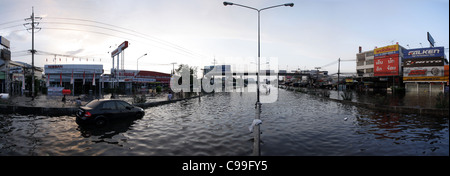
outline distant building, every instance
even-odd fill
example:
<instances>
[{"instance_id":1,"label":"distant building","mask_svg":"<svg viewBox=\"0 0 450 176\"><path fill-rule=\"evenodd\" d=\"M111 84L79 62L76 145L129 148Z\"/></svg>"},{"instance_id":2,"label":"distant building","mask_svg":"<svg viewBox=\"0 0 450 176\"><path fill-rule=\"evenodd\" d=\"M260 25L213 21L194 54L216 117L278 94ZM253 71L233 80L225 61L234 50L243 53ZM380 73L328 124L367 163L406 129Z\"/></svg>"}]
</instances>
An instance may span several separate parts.
<instances>
[{"instance_id":1,"label":"distant building","mask_svg":"<svg viewBox=\"0 0 450 176\"><path fill-rule=\"evenodd\" d=\"M0 61L0 71L4 73L0 75L0 78L3 78L1 82L2 84L1 88L2 92L6 92L7 88L7 82L6 80L8 77L9 81L9 89L10 93L22 93L22 92L26 85L24 87L23 85L26 76L31 75L32 70L32 66L29 64L23 62L15 61ZM42 79L42 75L43 69L39 67L35 67L35 75L34 75L37 80L41 80Z\"/></svg>"},{"instance_id":2,"label":"distant building","mask_svg":"<svg viewBox=\"0 0 450 176\"><path fill-rule=\"evenodd\" d=\"M382 89L390 89L394 87L403 87L402 76L403 51L406 49L398 44L394 45L386 46L363 52L361 47L359 47L359 51L356 55L356 69L359 83L360 87Z\"/></svg>"},{"instance_id":3,"label":"distant building","mask_svg":"<svg viewBox=\"0 0 450 176\"><path fill-rule=\"evenodd\" d=\"M94 92L98 92L99 90L98 86L101 85L100 78L103 73L103 65L95 64L50 64L44 66L46 79L45 81L47 87L61 87L65 89L71 89L76 94L89 93L89 89ZM74 82L72 86L71 82L72 78Z\"/></svg>"},{"instance_id":4,"label":"distant building","mask_svg":"<svg viewBox=\"0 0 450 176\"><path fill-rule=\"evenodd\" d=\"M398 87L404 87L406 91L429 92L435 92L444 91L446 83L448 86L448 62L444 53L444 47L407 49L397 44L383 47L368 51L363 52L361 46L356 56L356 69L360 85L366 87L382 89L386 88L387 89Z\"/></svg>"},{"instance_id":5,"label":"distant building","mask_svg":"<svg viewBox=\"0 0 450 176\"><path fill-rule=\"evenodd\" d=\"M104 75L101 81L105 83L105 87L112 87L114 84L117 88L117 82L119 88L127 92L137 91L140 92L147 92L151 89L156 89L154 88L158 86L165 87L169 87L171 76L170 74L153 71L137 70L120 70L116 72L117 77L113 77L113 75ZM114 69L111 69L111 72L114 73Z\"/></svg>"}]
</instances>

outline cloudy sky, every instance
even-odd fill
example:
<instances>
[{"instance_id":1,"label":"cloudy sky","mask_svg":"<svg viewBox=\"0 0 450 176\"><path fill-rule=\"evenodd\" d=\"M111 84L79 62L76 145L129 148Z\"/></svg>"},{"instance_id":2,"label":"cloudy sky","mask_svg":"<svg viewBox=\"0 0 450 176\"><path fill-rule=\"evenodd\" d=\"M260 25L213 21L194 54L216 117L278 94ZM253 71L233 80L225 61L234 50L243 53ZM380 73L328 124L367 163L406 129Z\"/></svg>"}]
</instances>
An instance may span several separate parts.
<instances>
[{"instance_id":1,"label":"cloudy sky","mask_svg":"<svg viewBox=\"0 0 450 176\"><path fill-rule=\"evenodd\" d=\"M30 17L33 5L35 16L42 17L39 23L40 31L35 34L35 48L39 53L34 60L37 66L54 63L52 54L57 54L56 64L103 64L107 73L112 66L110 52L127 39L131 44L125 51L125 69L136 69L137 59L144 54L149 54L139 60L139 69L152 70L169 73L173 66L169 63L187 64L202 67L206 65L212 65L215 59L217 64L252 64L257 58L257 12L237 6L224 6L222 0L94 0L0 0L0 35L10 40L13 60L31 63L31 55L25 51L31 50L31 35L23 24L28 22L23 19ZM331 64L339 58L346 60L355 60L359 45L366 50L398 43L406 48L419 48L429 46L426 33L430 31L438 46L449 47L449 0L443 0L233 0L234 3L260 8L292 2L294 7L280 7L261 12L261 57L278 58L278 69L311 69L322 66L329 65L323 68L331 73L337 72L337 64ZM342 62L341 68L345 72L355 72L355 61Z\"/></svg>"}]
</instances>

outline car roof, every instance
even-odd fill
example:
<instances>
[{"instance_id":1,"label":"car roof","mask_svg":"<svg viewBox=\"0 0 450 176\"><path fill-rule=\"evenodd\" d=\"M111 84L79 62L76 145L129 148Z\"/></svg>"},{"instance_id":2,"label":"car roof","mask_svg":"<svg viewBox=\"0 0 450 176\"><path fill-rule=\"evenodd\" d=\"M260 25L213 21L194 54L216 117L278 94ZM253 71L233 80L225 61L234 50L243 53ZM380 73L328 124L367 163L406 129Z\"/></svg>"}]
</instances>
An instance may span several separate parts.
<instances>
[{"instance_id":1,"label":"car roof","mask_svg":"<svg viewBox=\"0 0 450 176\"><path fill-rule=\"evenodd\" d=\"M92 100L88 103L95 102L115 102L119 101L122 102L126 102L126 101L118 99L96 99Z\"/></svg>"}]
</instances>

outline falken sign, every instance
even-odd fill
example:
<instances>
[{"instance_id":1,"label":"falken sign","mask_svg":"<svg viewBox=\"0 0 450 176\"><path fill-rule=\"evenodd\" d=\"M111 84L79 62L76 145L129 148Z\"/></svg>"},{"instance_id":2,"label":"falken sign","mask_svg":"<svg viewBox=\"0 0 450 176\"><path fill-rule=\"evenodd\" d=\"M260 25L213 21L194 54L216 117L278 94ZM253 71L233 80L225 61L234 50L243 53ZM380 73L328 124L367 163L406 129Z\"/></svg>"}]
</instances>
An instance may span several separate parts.
<instances>
[{"instance_id":1,"label":"falken sign","mask_svg":"<svg viewBox=\"0 0 450 176\"><path fill-rule=\"evenodd\" d=\"M403 56L404 54L404 59L418 58L422 58L439 57L444 57L444 47L437 47L433 48L422 48L416 49L404 50Z\"/></svg>"}]
</instances>

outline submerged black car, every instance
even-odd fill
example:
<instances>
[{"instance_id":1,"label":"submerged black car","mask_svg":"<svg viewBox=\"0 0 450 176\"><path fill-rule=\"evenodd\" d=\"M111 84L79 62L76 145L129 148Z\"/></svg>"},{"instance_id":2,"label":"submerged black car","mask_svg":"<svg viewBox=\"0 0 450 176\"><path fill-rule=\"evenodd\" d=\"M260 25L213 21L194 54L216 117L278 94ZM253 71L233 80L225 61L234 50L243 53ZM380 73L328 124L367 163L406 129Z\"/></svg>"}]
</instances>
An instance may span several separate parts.
<instances>
[{"instance_id":1,"label":"submerged black car","mask_svg":"<svg viewBox=\"0 0 450 176\"><path fill-rule=\"evenodd\" d=\"M97 126L103 126L107 123L113 120L128 118L142 118L145 113L143 109L139 107L134 106L122 100L106 99L101 99L99 100L94 100L85 105L80 107L76 114L76 123L80 125L87 124L94 124Z\"/></svg>"}]
</instances>

